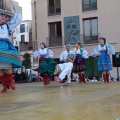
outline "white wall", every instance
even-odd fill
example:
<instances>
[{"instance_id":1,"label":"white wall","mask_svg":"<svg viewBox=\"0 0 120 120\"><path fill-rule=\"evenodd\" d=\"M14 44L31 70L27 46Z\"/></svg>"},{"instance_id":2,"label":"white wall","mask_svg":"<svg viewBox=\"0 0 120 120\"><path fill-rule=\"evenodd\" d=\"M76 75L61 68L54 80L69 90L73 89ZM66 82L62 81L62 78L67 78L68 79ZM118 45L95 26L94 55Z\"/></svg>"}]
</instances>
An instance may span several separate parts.
<instances>
[{"instance_id":1,"label":"white wall","mask_svg":"<svg viewBox=\"0 0 120 120\"><path fill-rule=\"evenodd\" d=\"M29 31L31 27L31 22L29 21L24 21L15 29L17 29L16 38L16 40L21 42L21 35L25 35L25 42L29 42ZM24 24L25 26L25 31L26 32L20 33L20 25L21 25Z\"/></svg>"}]
</instances>

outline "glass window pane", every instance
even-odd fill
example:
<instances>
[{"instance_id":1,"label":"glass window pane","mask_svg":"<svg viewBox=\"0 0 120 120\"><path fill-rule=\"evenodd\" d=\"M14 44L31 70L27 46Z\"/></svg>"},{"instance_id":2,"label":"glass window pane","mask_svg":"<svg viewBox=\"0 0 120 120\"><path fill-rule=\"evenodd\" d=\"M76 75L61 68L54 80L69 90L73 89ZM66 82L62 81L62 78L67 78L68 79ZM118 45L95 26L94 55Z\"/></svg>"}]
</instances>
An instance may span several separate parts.
<instances>
[{"instance_id":1,"label":"glass window pane","mask_svg":"<svg viewBox=\"0 0 120 120\"><path fill-rule=\"evenodd\" d=\"M61 11L60 4L60 0L56 0L55 6L56 8L56 13L60 13Z\"/></svg>"},{"instance_id":2,"label":"glass window pane","mask_svg":"<svg viewBox=\"0 0 120 120\"><path fill-rule=\"evenodd\" d=\"M26 32L25 31L25 24L21 24L20 27L20 33Z\"/></svg>"},{"instance_id":3,"label":"glass window pane","mask_svg":"<svg viewBox=\"0 0 120 120\"><path fill-rule=\"evenodd\" d=\"M84 20L84 32L85 40L90 40L90 20Z\"/></svg>"},{"instance_id":4,"label":"glass window pane","mask_svg":"<svg viewBox=\"0 0 120 120\"><path fill-rule=\"evenodd\" d=\"M91 8L97 8L97 0L91 0Z\"/></svg>"},{"instance_id":5,"label":"glass window pane","mask_svg":"<svg viewBox=\"0 0 120 120\"><path fill-rule=\"evenodd\" d=\"M49 7L53 7L54 5L54 0L49 0Z\"/></svg>"},{"instance_id":6,"label":"glass window pane","mask_svg":"<svg viewBox=\"0 0 120 120\"><path fill-rule=\"evenodd\" d=\"M98 24L97 19L92 19L91 23L92 21L92 36L96 36L98 33Z\"/></svg>"},{"instance_id":7,"label":"glass window pane","mask_svg":"<svg viewBox=\"0 0 120 120\"><path fill-rule=\"evenodd\" d=\"M89 0L85 0L83 1L84 9L88 9L89 7L89 3L90 5Z\"/></svg>"},{"instance_id":8,"label":"glass window pane","mask_svg":"<svg viewBox=\"0 0 120 120\"><path fill-rule=\"evenodd\" d=\"M55 2L55 6L58 7L60 7L60 0L56 0Z\"/></svg>"},{"instance_id":9,"label":"glass window pane","mask_svg":"<svg viewBox=\"0 0 120 120\"><path fill-rule=\"evenodd\" d=\"M93 42L98 41L98 26L97 19L92 19L91 24L92 22L92 41L95 41Z\"/></svg>"},{"instance_id":10,"label":"glass window pane","mask_svg":"<svg viewBox=\"0 0 120 120\"><path fill-rule=\"evenodd\" d=\"M55 35L55 23L51 23L49 24L50 30L50 37L54 37Z\"/></svg>"}]
</instances>

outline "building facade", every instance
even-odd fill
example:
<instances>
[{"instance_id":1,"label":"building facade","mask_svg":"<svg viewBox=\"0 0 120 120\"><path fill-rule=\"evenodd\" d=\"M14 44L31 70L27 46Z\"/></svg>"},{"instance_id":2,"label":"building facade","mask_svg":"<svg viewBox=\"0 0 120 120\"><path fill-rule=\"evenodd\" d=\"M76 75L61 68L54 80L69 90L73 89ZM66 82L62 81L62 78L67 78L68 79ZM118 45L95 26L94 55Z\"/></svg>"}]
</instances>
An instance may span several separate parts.
<instances>
[{"instance_id":1,"label":"building facade","mask_svg":"<svg viewBox=\"0 0 120 120\"><path fill-rule=\"evenodd\" d=\"M31 4L32 6L32 17L33 39L33 45L34 49L38 49L40 41L41 42L45 42L50 49L54 52L54 58L57 59L62 51L65 50L65 44L70 43L74 47L76 41L80 41L85 49L88 51L90 57L91 55L92 49L97 45L99 44L99 37L101 36L106 38L107 39L107 43L109 43L114 46L116 52L120 52L120 26L119 28L120 22L120 18L119 14L120 10L119 3L120 5L120 0L32 0ZM112 75L116 74L116 68L114 68L111 72Z\"/></svg>"},{"instance_id":2,"label":"building facade","mask_svg":"<svg viewBox=\"0 0 120 120\"><path fill-rule=\"evenodd\" d=\"M25 51L32 50L32 25L30 20L25 20L27 21L22 21L22 23L21 24L17 26L16 31L16 40L14 40L14 46L17 46L18 44L19 48L20 53L21 52Z\"/></svg>"}]
</instances>

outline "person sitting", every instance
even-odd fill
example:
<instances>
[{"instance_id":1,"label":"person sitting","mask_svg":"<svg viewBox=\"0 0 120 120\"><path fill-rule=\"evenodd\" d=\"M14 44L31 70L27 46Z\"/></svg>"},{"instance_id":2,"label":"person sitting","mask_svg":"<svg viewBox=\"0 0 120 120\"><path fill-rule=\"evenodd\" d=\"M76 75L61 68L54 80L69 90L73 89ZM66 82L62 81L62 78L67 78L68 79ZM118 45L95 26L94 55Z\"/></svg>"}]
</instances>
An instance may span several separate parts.
<instances>
[{"instance_id":1,"label":"person sitting","mask_svg":"<svg viewBox=\"0 0 120 120\"><path fill-rule=\"evenodd\" d=\"M67 80L66 85L70 84L71 82L71 73L73 66L74 58L75 58L74 54L68 54L66 61L68 61L66 63L58 64L56 66L54 73L53 73L55 77L54 78L55 81L63 81L63 80L67 74ZM59 74L58 78L57 75L57 74Z\"/></svg>"}]
</instances>

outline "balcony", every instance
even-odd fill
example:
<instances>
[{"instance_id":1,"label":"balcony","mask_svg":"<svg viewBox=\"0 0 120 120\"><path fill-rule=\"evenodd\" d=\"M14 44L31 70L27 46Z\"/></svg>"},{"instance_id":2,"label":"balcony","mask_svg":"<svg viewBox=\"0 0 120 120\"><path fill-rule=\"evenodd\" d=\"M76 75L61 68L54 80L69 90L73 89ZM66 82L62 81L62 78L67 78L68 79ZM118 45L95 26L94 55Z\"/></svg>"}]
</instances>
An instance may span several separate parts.
<instances>
[{"instance_id":1,"label":"balcony","mask_svg":"<svg viewBox=\"0 0 120 120\"><path fill-rule=\"evenodd\" d=\"M48 47L52 47L63 46L63 42L61 41L63 41L63 37L61 36L55 36L47 38L47 43Z\"/></svg>"},{"instance_id":2,"label":"balcony","mask_svg":"<svg viewBox=\"0 0 120 120\"><path fill-rule=\"evenodd\" d=\"M81 36L83 44L92 44L100 42L99 41L100 34L98 33L99 34L88 35L82 34Z\"/></svg>"},{"instance_id":3,"label":"balcony","mask_svg":"<svg viewBox=\"0 0 120 120\"><path fill-rule=\"evenodd\" d=\"M48 16L59 15L61 14L61 6L54 6L52 7L48 7Z\"/></svg>"},{"instance_id":4,"label":"balcony","mask_svg":"<svg viewBox=\"0 0 120 120\"><path fill-rule=\"evenodd\" d=\"M90 0L89 1L89 2L83 0L82 3L82 11L86 11L97 10L97 0L94 1Z\"/></svg>"}]
</instances>

